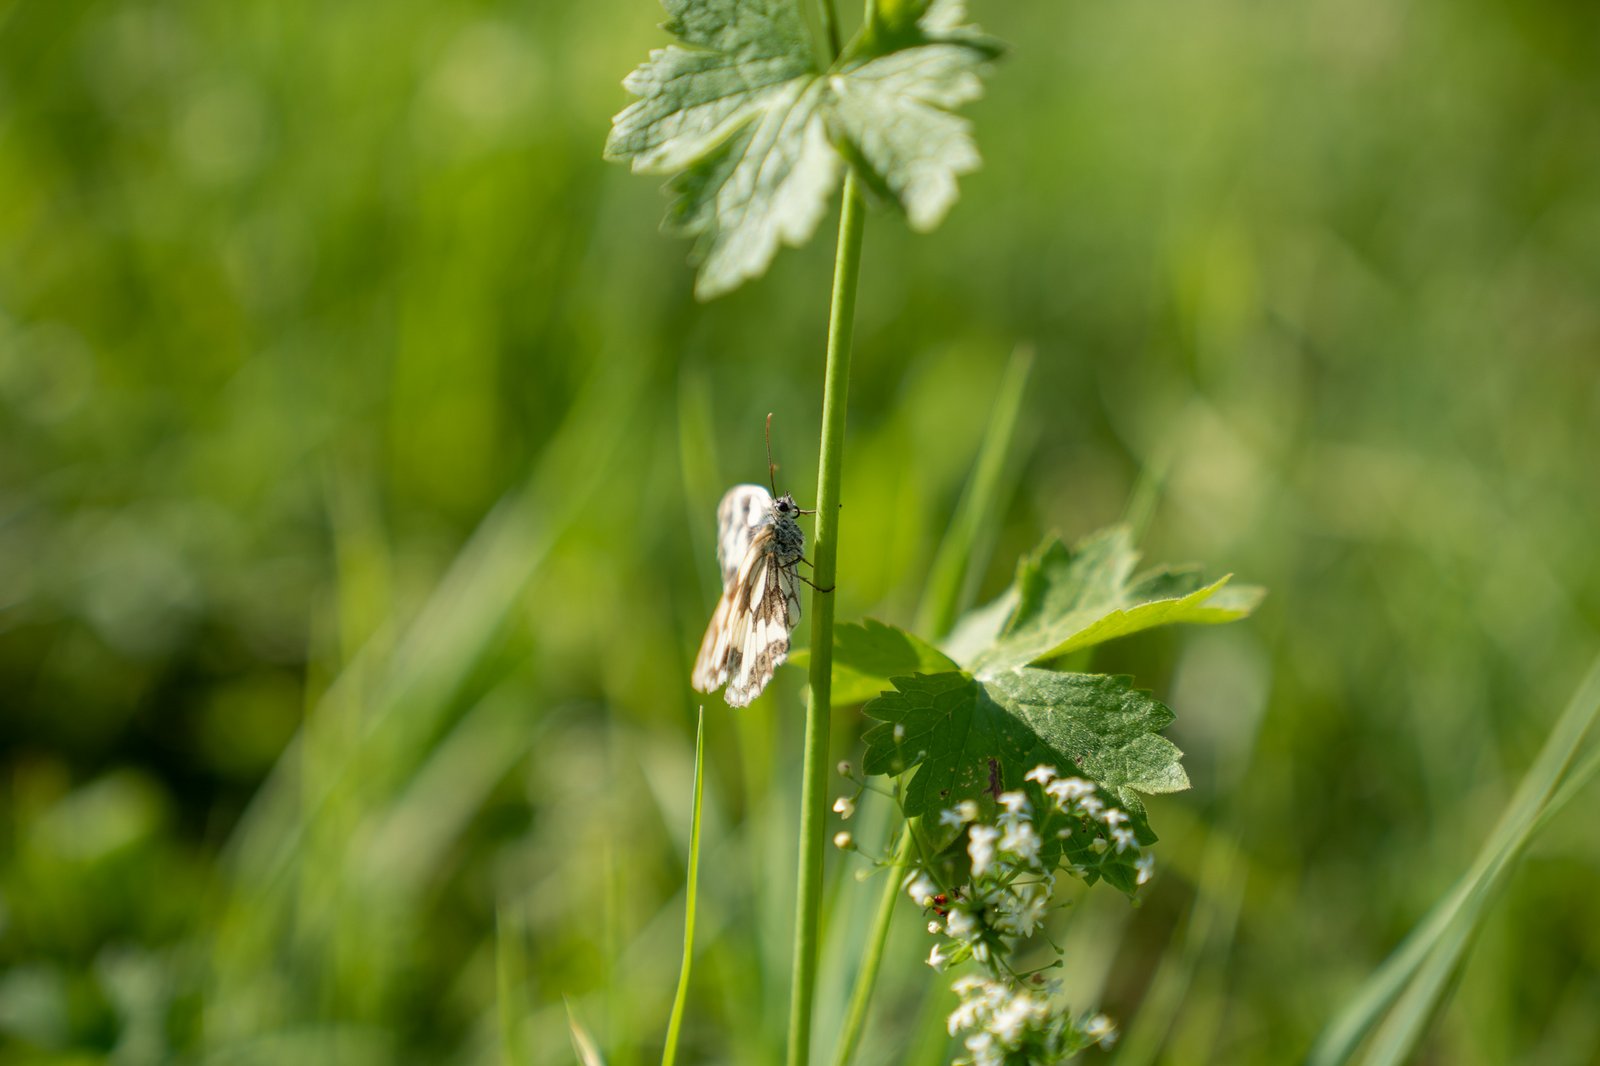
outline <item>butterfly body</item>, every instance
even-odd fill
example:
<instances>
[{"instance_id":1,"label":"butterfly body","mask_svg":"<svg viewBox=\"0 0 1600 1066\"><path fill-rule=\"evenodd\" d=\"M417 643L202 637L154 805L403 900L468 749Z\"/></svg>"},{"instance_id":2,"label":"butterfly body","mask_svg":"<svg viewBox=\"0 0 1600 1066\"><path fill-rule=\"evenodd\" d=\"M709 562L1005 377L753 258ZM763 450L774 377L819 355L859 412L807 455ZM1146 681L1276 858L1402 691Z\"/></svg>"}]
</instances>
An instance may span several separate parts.
<instances>
[{"instance_id":1,"label":"butterfly body","mask_svg":"<svg viewBox=\"0 0 1600 1066\"><path fill-rule=\"evenodd\" d=\"M775 499L766 489L756 485L738 485L725 494L718 510L718 556L724 587L697 657L692 680L696 690L709 693L726 684L725 699L732 706L746 706L760 694L789 653L789 636L800 617L798 564L803 560L805 537L797 522L801 510L789 494Z\"/></svg>"}]
</instances>

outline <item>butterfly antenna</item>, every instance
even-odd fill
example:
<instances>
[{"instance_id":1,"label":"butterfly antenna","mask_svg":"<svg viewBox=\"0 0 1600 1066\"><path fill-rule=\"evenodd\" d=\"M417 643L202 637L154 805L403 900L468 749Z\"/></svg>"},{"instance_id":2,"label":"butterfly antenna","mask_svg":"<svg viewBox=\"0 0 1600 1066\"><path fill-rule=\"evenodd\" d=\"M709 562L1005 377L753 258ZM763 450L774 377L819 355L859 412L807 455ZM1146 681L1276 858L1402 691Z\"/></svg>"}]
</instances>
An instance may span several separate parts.
<instances>
[{"instance_id":1,"label":"butterfly antenna","mask_svg":"<svg viewBox=\"0 0 1600 1066\"><path fill-rule=\"evenodd\" d=\"M766 421L766 443L769 466L769 483L771 486L773 498L777 497L775 482L775 466L772 459L770 436L770 425L773 415L769 412Z\"/></svg>"}]
</instances>

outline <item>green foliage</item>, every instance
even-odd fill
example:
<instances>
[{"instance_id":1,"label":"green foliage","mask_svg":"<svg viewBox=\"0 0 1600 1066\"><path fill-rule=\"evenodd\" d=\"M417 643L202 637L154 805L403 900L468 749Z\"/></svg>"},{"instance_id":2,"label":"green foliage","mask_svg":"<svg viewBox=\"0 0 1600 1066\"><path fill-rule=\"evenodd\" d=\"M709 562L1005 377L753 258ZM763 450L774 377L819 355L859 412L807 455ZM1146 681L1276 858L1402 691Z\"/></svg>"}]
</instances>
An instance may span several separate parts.
<instances>
[{"instance_id":1,"label":"green foliage","mask_svg":"<svg viewBox=\"0 0 1600 1066\"><path fill-rule=\"evenodd\" d=\"M1126 677L1023 669L985 681L960 671L893 678L895 690L865 705L864 712L879 723L866 731L865 769L870 774L896 774L922 767L906 788L903 802L908 817L931 814L966 799L991 800L999 791L1020 788L1027 770L1042 763L1096 781L1136 818L1143 808L1134 791L1153 793L1181 790L1190 784L1179 763L1181 752L1158 732L1172 721L1173 713Z\"/></svg>"},{"instance_id":2,"label":"green foliage","mask_svg":"<svg viewBox=\"0 0 1600 1066\"><path fill-rule=\"evenodd\" d=\"M473 1062L493 1053L496 930L526 938L527 979L512 988L536 1061L567 1054L566 994L616 1066L655 1059L680 963L695 701L684 679L711 605L711 515L729 482L766 479L751 413L778 409L776 448L797 488L812 478L821 239L710 313L685 299L680 243L655 237L656 189L599 158L597 127L627 101L616 80L656 42L645 3L240 3L10 3L0 39L0 249L0 642L6 829L0 856L0 1058L35 1061ZM1600 330L1600 137L1585 137L1600 90L1600 5L1544 3L987 3L977 21L1025 48L970 108L985 160L933 240L874 225L865 258L839 559L840 617L913 618L1018 337L1038 353L973 568L974 604L993 600L1043 532L1115 513L1146 470L1167 471L1145 535L1152 557L1215 559L1273 588L1257 623L1139 642L1139 681L1173 706L1195 790L1149 802L1164 841L1149 907L1091 892L1063 933L1084 983L1124 1023L1155 1013L1149 973L1191 972L1151 1061L1299 1062L1329 1016L1471 861L1596 646L1600 604L1594 353ZM791 677L772 711L739 715L708 705L702 911L680 1062L769 1062L783 1035L793 805L767 800L800 766ZM1462 1066L1594 1058L1600 917L1593 784L1537 837L1474 935L1417 1057ZM914 1028L929 969L893 934L859 1062L945 1063L943 1016ZM850 860L833 864L817 1019L826 1034L875 903L853 888ZM870 792L849 826L866 843L887 802ZM299 857L268 877L244 854L262 846ZM907 627L969 664L945 625ZM836 757L848 757L860 719L836 714ZM1135 647L1095 651L1111 673ZM467 538L493 512L495 537Z\"/></svg>"},{"instance_id":3,"label":"green foliage","mask_svg":"<svg viewBox=\"0 0 1600 1066\"><path fill-rule=\"evenodd\" d=\"M1224 590L1230 579L1226 576L1206 583L1194 569L1158 569L1133 578L1137 557L1128 528L1117 526L1094 535L1070 551L1057 539L1049 539L1020 566L1013 589L1017 602L993 644L971 663L976 673L990 674L1055 658L1142 630L1175 623L1213 624L1236 620L1251 613L1263 593L1255 588Z\"/></svg>"},{"instance_id":4,"label":"green foliage","mask_svg":"<svg viewBox=\"0 0 1600 1066\"><path fill-rule=\"evenodd\" d=\"M925 815L967 799L986 801L1002 790L1019 788L1026 772L1041 762L1094 780L1134 816L1145 843L1152 840L1138 795L1179 791L1190 786L1177 747L1158 733L1174 719L1171 710L1123 677L1057 671L1030 666L1141 630L1176 623L1222 624L1248 615L1263 595L1258 588L1225 590L1227 576L1207 583L1194 570L1161 568L1133 578L1138 557L1126 528L1116 527L1088 537L1071 552L1052 536L1021 563L1012 587L993 604L973 612L957 636L967 646L989 633L988 645L946 655L910 634L879 622L839 628L835 637L836 703L853 702L875 689L883 694L865 704L864 714L880 722L865 733L867 773L898 774L921 768L905 789L904 804L908 816Z\"/></svg>"},{"instance_id":5,"label":"green foliage","mask_svg":"<svg viewBox=\"0 0 1600 1066\"><path fill-rule=\"evenodd\" d=\"M1490 916L1491 907L1532 840L1591 779L1600 763L1600 749L1590 747L1590 759L1573 768L1587 738L1600 724L1600 662L1596 660L1546 737L1545 744L1471 866L1439 900L1384 963L1373 971L1328 1024L1307 1059L1311 1066L1341 1066L1354 1060L1364 1038L1375 1029L1364 1063L1374 1066L1394 1066L1412 1058L1417 1042L1439 1007L1469 945Z\"/></svg>"},{"instance_id":6,"label":"green foliage","mask_svg":"<svg viewBox=\"0 0 1600 1066\"><path fill-rule=\"evenodd\" d=\"M903 674L934 673L959 669L958 665L941 651L902 629L871 619L856 623L842 623L835 626L832 695L834 706L860 704L875 697L883 690L886 679ZM802 667L809 665L809 649L802 649L790 655L789 662Z\"/></svg>"},{"instance_id":7,"label":"green foliage","mask_svg":"<svg viewBox=\"0 0 1600 1066\"><path fill-rule=\"evenodd\" d=\"M863 33L831 65L818 64L814 45L793 0L666 0L668 30L682 43L657 50L623 84L640 98L616 116L605 150L608 159L629 161L636 172L673 174L667 229L693 238L700 298L717 296L764 272L782 242L798 246L810 237L840 180L841 158L848 159L867 186L902 209L914 229L935 227L956 200L956 177L975 169L980 161L966 122L950 111L981 94L980 75L999 47L964 23L960 0L942 0L897 32Z\"/></svg>"}]
</instances>

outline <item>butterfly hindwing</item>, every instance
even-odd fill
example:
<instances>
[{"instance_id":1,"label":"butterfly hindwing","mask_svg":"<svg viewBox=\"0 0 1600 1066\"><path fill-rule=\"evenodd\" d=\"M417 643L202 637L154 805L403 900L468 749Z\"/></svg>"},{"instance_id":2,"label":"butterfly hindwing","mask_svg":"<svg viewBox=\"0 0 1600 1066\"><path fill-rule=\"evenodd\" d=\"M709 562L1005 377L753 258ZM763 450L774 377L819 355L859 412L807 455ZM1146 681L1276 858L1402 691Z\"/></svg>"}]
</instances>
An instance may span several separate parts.
<instances>
[{"instance_id":1,"label":"butterfly hindwing","mask_svg":"<svg viewBox=\"0 0 1600 1066\"><path fill-rule=\"evenodd\" d=\"M740 614L740 624L731 637L725 697L730 706L746 706L760 694L787 657L790 633L799 620L799 602L793 567L781 565L775 555L767 552L759 573L752 575L751 588L759 598L753 598L748 610Z\"/></svg>"}]
</instances>

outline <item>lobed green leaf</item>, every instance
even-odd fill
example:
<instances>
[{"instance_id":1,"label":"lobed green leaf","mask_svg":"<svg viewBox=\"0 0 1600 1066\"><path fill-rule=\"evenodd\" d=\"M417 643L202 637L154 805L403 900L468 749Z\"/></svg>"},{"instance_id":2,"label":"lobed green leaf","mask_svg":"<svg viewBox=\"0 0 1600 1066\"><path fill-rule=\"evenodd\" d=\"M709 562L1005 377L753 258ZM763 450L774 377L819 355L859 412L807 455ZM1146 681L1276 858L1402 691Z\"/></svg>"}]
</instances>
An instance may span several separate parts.
<instances>
[{"instance_id":1,"label":"lobed green leaf","mask_svg":"<svg viewBox=\"0 0 1600 1066\"><path fill-rule=\"evenodd\" d=\"M1092 535L1070 551L1053 537L1021 565L1014 585L1015 607L992 644L970 662L975 672L985 676L1058 657L1146 629L1177 623L1217 624L1248 616L1262 597L1261 589L1226 589L1230 575L1206 583L1194 569L1158 569L1136 579L1132 576L1138 558L1128 528L1119 526Z\"/></svg>"},{"instance_id":2,"label":"lobed green leaf","mask_svg":"<svg viewBox=\"0 0 1600 1066\"><path fill-rule=\"evenodd\" d=\"M1157 734L1174 719L1171 711L1148 693L1134 689L1129 677L1023 669L1001 678L981 680L961 671L893 678L895 690L867 703L863 713L879 722L866 732L865 771L874 774L897 774L916 769L903 798L907 816L934 814L967 798L989 803L999 791L1021 787L1026 772L1042 763L1095 780L1138 820L1141 836L1147 836L1137 792L1168 792L1188 787L1178 747Z\"/></svg>"},{"instance_id":3,"label":"lobed green leaf","mask_svg":"<svg viewBox=\"0 0 1600 1066\"><path fill-rule=\"evenodd\" d=\"M965 24L962 5L946 0L928 5L911 26L869 27L830 69L819 68L808 33L792 0L664 0L670 17L664 27L683 43L656 50L623 84L640 98L614 117L605 157L630 163L634 171L673 174L667 229L694 239L698 296L709 299L764 271L781 244L800 244L813 233L848 158L867 184L903 210L915 229L935 227L956 200L956 178L980 162L967 123L949 111L981 93L980 75L999 47Z\"/></svg>"}]
</instances>

